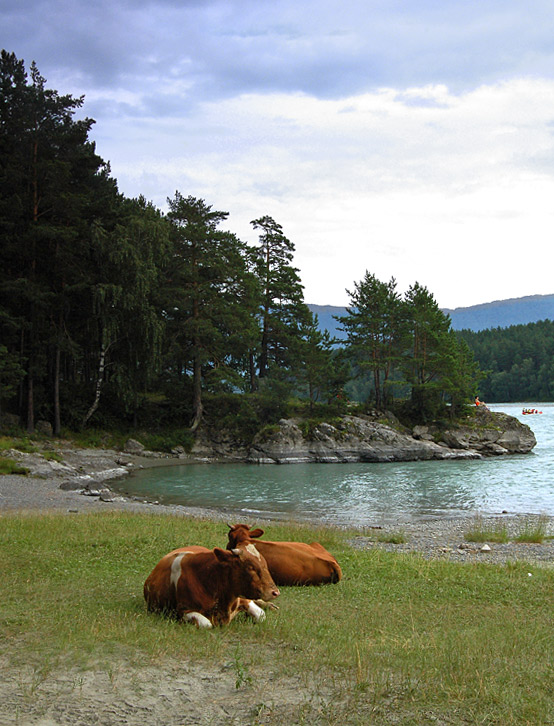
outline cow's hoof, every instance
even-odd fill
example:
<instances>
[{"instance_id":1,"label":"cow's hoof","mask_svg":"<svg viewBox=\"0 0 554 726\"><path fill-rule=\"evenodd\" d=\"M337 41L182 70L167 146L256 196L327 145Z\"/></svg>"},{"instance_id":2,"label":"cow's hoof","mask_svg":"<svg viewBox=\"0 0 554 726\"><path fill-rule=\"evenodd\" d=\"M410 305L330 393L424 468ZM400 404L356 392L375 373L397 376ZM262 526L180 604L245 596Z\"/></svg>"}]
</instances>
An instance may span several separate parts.
<instances>
[{"instance_id":1,"label":"cow's hoof","mask_svg":"<svg viewBox=\"0 0 554 726\"><path fill-rule=\"evenodd\" d=\"M248 606L248 610L247 611L250 616L257 622L261 622L265 620L266 616L264 611L255 602L251 601Z\"/></svg>"},{"instance_id":2,"label":"cow's hoof","mask_svg":"<svg viewBox=\"0 0 554 726\"><path fill-rule=\"evenodd\" d=\"M209 619L200 613L196 612L192 612L184 614L184 619L195 624L199 628L212 628L212 624Z\"/></svg>"}]
</instances>

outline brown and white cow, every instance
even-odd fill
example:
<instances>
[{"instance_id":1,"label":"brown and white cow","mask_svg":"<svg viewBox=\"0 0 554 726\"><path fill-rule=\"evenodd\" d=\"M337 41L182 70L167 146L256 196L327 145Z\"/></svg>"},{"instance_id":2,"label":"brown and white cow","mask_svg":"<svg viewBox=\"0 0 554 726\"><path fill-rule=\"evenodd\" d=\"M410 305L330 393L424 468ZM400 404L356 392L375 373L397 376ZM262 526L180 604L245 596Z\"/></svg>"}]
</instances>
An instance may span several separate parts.
<instances>
[{"instance_id":1,"label":"brown and white cow","mask_svg":"<svg viewBox=\"0 0 554 726\"><path fill-rule=\"evenodd\" d=\"M227 550L219 548L210 549L200 546L190 546L174 550L163 557L144 583L144 596L149 610L173 613L180 619L193 622L199 627L209 628L215 625L227 624L243 609L257 621L265 619L265 613L253 600L271 601L280 594L270 575L266 563L253 546Z\"/></svg>"},{"instance_id":2,"label":"brown and white cow","mask_svg":"<svg viewBox=\"0 0 554 726\"><path fill-rule=\"evenodd\" d=\"M237 524L230 527L227 546L229 550L249 544L254 544L256 548L263 556L267 563L271 575L277 585L318 585L338 582L342 576L342 571L337 561L323 546L316 542L309 544L298 542L267 541L259 539L265 532L260 528L251 530L249 526L244 524Z\"/></svg>"}]
</instances>

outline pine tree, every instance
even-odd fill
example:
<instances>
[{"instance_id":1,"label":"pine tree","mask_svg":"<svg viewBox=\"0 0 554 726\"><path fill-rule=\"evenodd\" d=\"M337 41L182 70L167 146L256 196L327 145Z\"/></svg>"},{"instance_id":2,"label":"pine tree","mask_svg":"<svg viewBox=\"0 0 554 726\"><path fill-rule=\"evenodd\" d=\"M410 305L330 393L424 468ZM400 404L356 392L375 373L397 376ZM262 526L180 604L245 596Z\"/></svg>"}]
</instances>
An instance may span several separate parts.
<instances>
[{"instance_id":1,"label":"pine tree","mask_svg":"<svg viewBox=\"0 0 554 726\"><path fill-rule=\"evenodd\" d=\"M90 119L74 120L74 114L83 105L83 98L76 99L47 88L35 64L31 65L30 84L22 62L3 50L0 61L0 82L2 90L0 109L1 166L0 173L0 216L2 220L2 271L0 279L0 307L4 310L10 350L17 344L20 361L26 370L26 426L31 433L34 426L37 384L41 393L41 406L53 410L54 430L59 433L59 370L62 351L70 346L66 333L67 287L76 268L76 259L82 255L80 247L83 242L83 208L86 204L87 188L103 164L87 137L94 121ZM16 344L13 334L16 328L18 336Z\"/></svg>"},{"instance_id":2,"label":"pine tree","mask_svg":"<svg viewBox=\"0 0 554 726\"><path fill-rule=\"evenodd\" d=\"M395 367L399 359L399 344L402 332L402 320L399 296L396 291L396 282L393 277L387 284L379 281L376 276L366 271L364 278L354 285L354 291L347 291L350 297L350 305L347 309L347 315L336 318L347 335L347 345L350 357L361 373L369 371L373 380L373 391L375 406L381 410L391 399L390 388Z\"/></svg>"},{"instance_id":3,"label":"pine tree","mask_svg":"<svg viewBox=\"0 0 554 726\"><path fill-rule=\"evenodd\" d=\"M121 200L117 211L116 222L110 231L97 224L94 231L95 282L91 285L91 313L87 321L87 332L93 342L90 354L97 363L95 370L94 398L82 421L84 426L98 408L104 383L107 377L112 390L126 409L136 416L140 392L145 390L160 366L163 335L165 328L160 295L161 275L170 254L170 225L157 209L140 196L137 200Z\"/></svg>"},{"instance_id":4,"label":"pine tree","mask_svg":"<svg viewBox=\"0 0 554 726\"><path fill-rule=\"evenodd\" d=\"M248 272L246 247L234 234L218 229L219 224L229 216L227 212L215 211L201 199L190 196L185 198L177 191L173 199L167 199L170 209L168 216L174 226L174 252L171 273L173 300L168 315L170 326L178 340L174 347L184 360L192 363L192 414L191 431L197 430L203 415L202 389L205 379L220 382L225 379L232 382L232 372L244 365L248 350L253 343L257 330L254 316L256 295L254 277Z\"/></svg>"},{"instance_id":5,"label":"pine tree","mask_svg":"<svg viewBox=\"0 0 554 726\"><path fill-rule=\"evenodd\" d=\"M291 369L299 360L302 328L310 319L310 313L303 299L303 289L297 269L292 264L295 248L293 244L283 233L282 227L268 215L251 221L254 229L260 229L259 246L253 250L254 268L261 292L260 311L261 338L259 348L258 366L259 378L264 379L269 373L272 365L284 369Z\"/></svg>"},{"instance_id":6,"label":"pine tree","mask_svg":"<svg viewBox=\"0 0 554 726\"><path fill-rule=\"evenodd\" d=\"M406 380L411 387L411 413L417 420L431 420L440 415L441 409L447 401L451 404L450 415L458 413L464 402L471 401L480 373L467 346L462 344L452 330L449 316L442 312L431 292L425 287L416 282L406 293L404 300L408 325L408 345L404 353L403 369Z\"/></svg>"},{"instance_id":7,"label":"pine tree","mask_svg":"<svg viewBox=\"0 0 554 726\"><path fill-rule=\"evenodd\" d=\"M333 349L333 342L327 330L320 331L317 315L310 313L311 320L302 327L302 348L301 363L298 376L307 389L310 410L312 410L316 402L323 398L328 402L339 396L346 381L346 371L339 363Z\"/></svg>"}]
</instances>

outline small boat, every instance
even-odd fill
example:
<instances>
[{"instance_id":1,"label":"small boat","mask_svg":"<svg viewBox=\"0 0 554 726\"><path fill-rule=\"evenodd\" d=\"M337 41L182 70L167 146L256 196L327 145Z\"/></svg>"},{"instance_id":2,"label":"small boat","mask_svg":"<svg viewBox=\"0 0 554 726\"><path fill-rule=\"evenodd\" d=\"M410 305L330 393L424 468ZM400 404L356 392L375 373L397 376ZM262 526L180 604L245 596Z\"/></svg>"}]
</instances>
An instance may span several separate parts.
<instances>
[{"instance_id":1,"label":"small boat","mask_svg":"<svg viewBox=\"0 0 554 726\"><path fill-rule=\"evenodd\" d=\"M522 411L522 415L538 414L542 414L543 412L533 408L528 408L530 409L523 409Z\"/></svg>"}]
</instances>

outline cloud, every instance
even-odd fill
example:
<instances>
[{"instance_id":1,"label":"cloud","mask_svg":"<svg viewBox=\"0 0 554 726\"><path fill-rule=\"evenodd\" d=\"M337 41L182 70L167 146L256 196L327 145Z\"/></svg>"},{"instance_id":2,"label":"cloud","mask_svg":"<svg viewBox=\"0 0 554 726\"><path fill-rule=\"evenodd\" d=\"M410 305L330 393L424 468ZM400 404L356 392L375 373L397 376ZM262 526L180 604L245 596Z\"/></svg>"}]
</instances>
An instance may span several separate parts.
<instances>
[{"instance_id":1,"label":"cloud","mask_svg":"<svg viewBox=\"0 0 554 726\"><path fill-rule=\"evenodd\" d=\"M519 79L455 95L442 85L398 90L388 89L338 100L320 99L300 94L251 94L217 102L203 102L187 117L166 120L146 119L132 131L129 140L140 152L133 157L131 149L120 148L112 167L126 190L155 192L160 206L175 189L194 194L231 213L228 226L249 242L256 239L249 220L264 213L274 216L295 243L307 297L311 302L342 304L347 301L344 289L362 277L366 268L386 280L395 275L404 289L416 280L428 286L445 306L456 307L475 295L481 301L513 296L514 274L524 294L552 291L549 272L536 261L547 250L554 220L550 202L554 189L553 169L549 163L553 153L554 82ZM414 106L412 98L429 101Z\"/></svg>"},{"instance_id":2,"label":"cloud","mask_svg":"<svg viewBox=\"0 0 554 726\"><path fill-rule=\"evenodd\" d=\"M517 0L418 0L417 4L398 0L307 0L303 2L264 0L99 0L93 4L77 0L30 0L20 5L0 0L4 46L28 63L35 59L49 86L77 96L86 94L84 113L98 120L91 133L126 196L144 195L162 207L177 188L230 212L229 227L249 242L257 239L249 220L264 214L273 215L296 245L297 257L309 302L345 304L347 288L368 269L384 279L396 276L404 288L416 279L429 287L446 307L528 294L553 292L548 270L540 261L549 248L554 171L554 15L547 0L524 4Z\"/></svg>"},{"instance_id":3,"label":"cloud","mask_svg":"<svg viewBox=\"0 0 554 726\"><path fill-rule=\"evenodd\" d=\"M248 92L299 92L322 98L338 98L390 85L398 87L421 86L441 81L454 91L469 89L477 82L490 83L502 75L552 75L554 18L548 3L538 0L524 6L517 0L462 1L450 0L409 3L398 0L351 0L339 3L335 0L275 1L271 0L215 0L200 2L177 2L170 0L131 2L99 0L93 4L78 0L29 0L21 5L7 4L1 12L5 37L10 39L17 56L37 61L44 74L69 75L76 70L90 85L143 88L146 93L159 84L186 79L199 99L222 98Z\"/></svg>"}]
</instances>

